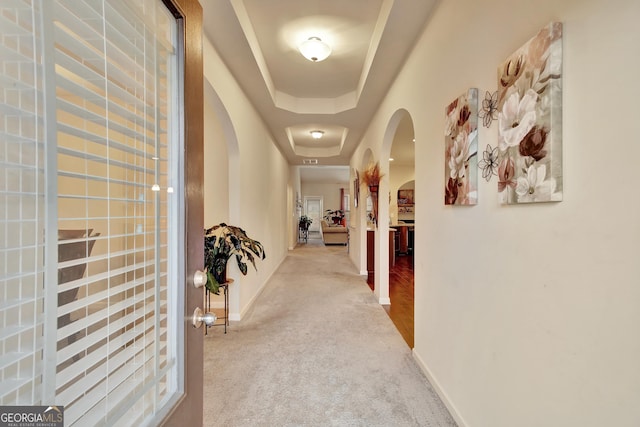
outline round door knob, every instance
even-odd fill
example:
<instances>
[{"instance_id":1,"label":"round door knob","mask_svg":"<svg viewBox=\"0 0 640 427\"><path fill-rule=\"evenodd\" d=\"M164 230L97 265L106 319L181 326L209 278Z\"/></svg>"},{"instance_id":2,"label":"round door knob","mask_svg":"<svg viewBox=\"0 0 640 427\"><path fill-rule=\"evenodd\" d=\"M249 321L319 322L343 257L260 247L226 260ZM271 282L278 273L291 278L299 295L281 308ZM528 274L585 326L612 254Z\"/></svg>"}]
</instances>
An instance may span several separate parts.
<instances>
[{"instance_id":1,"label":"round door knob","mask_svg":"<svg viewBox=\"0 0 640 427\"><path fill-rule=\"evenodd\" d=\"M194 310L192 321L193 327L197 328L201 327L203 322L207 326L213 326L217 319L217 316L213 313L208 312L204 314L203 310L198 307Z\"/></svg>"},{"instance_id":2,"label":"round door knob","mask_svg":"<svg viewBox=\"0 0 640 427\"><path fill-rule=\"evenodd\" d=\"M207 281L207 275L205 272L198 270L197 269L193 276L193 281L194 287L199 288L200 288L206 285Z\"/></svg>"}]
</instances>

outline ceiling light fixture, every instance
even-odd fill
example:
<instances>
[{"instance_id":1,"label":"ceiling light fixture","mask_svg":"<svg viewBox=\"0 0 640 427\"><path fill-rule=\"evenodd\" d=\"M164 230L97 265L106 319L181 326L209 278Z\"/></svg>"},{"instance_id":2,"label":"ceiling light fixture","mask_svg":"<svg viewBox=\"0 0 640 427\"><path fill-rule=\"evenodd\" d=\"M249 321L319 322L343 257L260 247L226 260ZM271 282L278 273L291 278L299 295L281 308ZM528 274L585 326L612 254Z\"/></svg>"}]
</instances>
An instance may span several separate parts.
<instances>
[{"instance_id":1,"label":"ceiling light fixture","mask_svg":"<svg viewBox=\"0 0 640 427\"><path fill-rule=\"evenodd\" d=\"M331 54L331 50L330 46L325 43L318 37L313 36L304 41L299 47L299 50L304 57L313 62L317 62L321 61L325 59Z\"/></svg>"},{"instance_id":2,"label":"ceiling light fixture","mask_svg":"<svg viewBox=\"0 0 640 427\"><path fill-rule=\"evenodd\" d=\"M324 132L320 130L314 130L310 132L311 136L315 139L321 139L324 134Z\"/></svg>"}]
</instances>

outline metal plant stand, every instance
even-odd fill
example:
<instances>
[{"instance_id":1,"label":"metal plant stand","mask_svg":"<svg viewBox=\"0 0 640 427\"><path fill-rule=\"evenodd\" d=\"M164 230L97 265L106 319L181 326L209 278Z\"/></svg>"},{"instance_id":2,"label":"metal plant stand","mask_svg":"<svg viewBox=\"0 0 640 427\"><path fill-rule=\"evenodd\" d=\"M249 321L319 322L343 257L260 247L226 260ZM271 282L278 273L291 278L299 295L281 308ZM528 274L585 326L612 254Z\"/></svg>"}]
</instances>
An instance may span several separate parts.
<instances>
[{"instance_id":1,"label":"metal plant stand","mask_svg":"<svg viewBox=\"0 0 640 427\"><path fill-rule=\"evenodd\" d=\"M298 240L300 241L304 241L304 243L307 243L308 239L308 224L302 222L300 223L299 224L299 233Z\"/></svg>"},{"instance_id":2,"label":"metal plant stand","mask_svg":"<svg viewBox=\"0 0 640 427\"><path fill-rule=\"evenodd\" d=\"M224 299L224 317L217 317L217 322L222 320L222 323L216 323L212 325L205 328L205 336L207 333L209 327L220 326L224 326L224 333L227 334L227 328L229 325L229 301L228 286L235 281L232 279L228 279L225 283L219 285L219 288L223 291ZM205 312L211 312L211 292L206 288L206 307Z\"/></svg>"}]
</instances>

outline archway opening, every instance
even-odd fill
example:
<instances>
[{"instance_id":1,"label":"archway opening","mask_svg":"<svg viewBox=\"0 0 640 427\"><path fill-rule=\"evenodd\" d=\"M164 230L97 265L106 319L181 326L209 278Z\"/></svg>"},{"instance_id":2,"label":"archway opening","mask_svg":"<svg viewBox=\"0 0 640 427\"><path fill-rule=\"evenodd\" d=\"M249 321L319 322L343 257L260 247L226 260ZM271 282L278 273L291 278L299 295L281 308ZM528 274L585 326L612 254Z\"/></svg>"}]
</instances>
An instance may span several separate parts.
<instances>
[{"instance_id":1,"label":"archway opening","mask_svg":"<svg viewBox=\"0 0 640 427\"><path fill-rule=\"evenodd\" d=\"M390 253L388 282L390 305L384 305L385 309L408 345L413 349L414 339L414 239L415 215L415 137L412 118L409 113L404 111L392 139L389 157L389 236Z\"/></svg>"}]
</instances>

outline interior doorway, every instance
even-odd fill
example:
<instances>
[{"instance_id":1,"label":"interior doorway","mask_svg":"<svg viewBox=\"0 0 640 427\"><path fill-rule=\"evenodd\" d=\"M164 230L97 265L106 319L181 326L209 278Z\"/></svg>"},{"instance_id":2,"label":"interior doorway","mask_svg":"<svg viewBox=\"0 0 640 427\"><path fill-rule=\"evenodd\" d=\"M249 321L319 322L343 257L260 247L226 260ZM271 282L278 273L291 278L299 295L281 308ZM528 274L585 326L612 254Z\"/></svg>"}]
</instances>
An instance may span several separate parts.
<instances>
[{"instance_id":1,"label":"interior doorway","mask_svg":"<svg viewBox=\"0 0 640 427\"><path fill-rule=\"evenodd\" d=\"M304 214L313 220L308 230L314 232L319 232L321 228L320 225L322 219L323 205L323 198L320 196L304 196Z\"/></svg>"},{"instance_id":2,"label":"interior doorway","mask_svg":"<svg viewBox=\"0 0 640 427\"><path fill-rule=\"evenodd\" d=\"M390 154L389 175L390 192L389 203L389 218L390 228L393 233L393 242L389 243L395 254L394 262L390 263L389 272L389 290L390 306L385 306L387 312L409 346L413 349L414 315L414 242L415 212L415 141L413 123L409 113L405 112L399 122L393 138Z\"/></svg>"}]
</instances>

